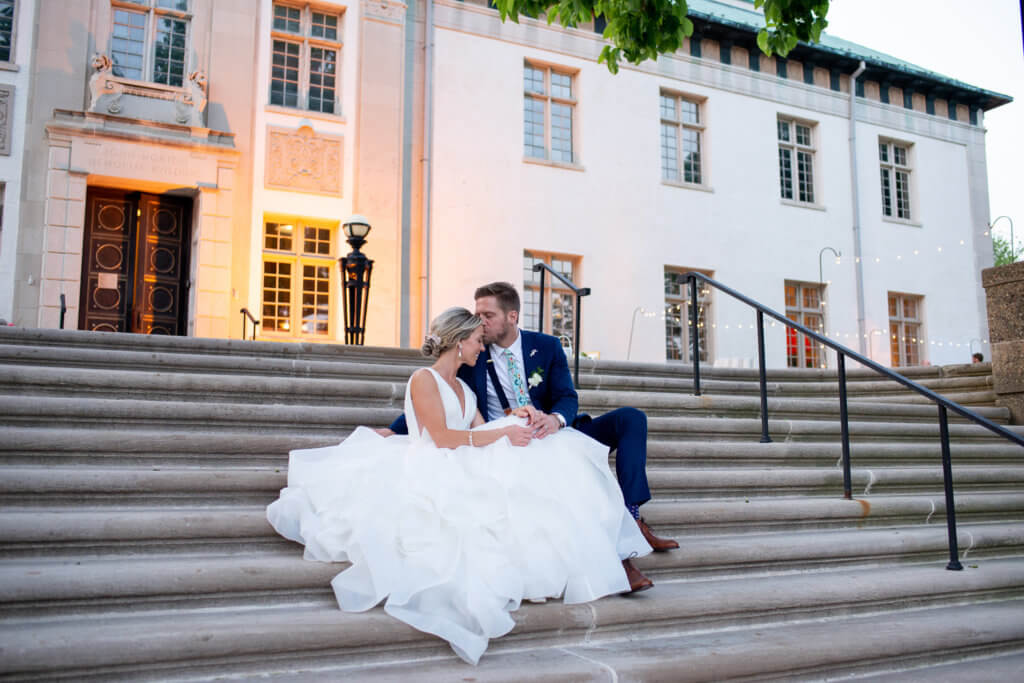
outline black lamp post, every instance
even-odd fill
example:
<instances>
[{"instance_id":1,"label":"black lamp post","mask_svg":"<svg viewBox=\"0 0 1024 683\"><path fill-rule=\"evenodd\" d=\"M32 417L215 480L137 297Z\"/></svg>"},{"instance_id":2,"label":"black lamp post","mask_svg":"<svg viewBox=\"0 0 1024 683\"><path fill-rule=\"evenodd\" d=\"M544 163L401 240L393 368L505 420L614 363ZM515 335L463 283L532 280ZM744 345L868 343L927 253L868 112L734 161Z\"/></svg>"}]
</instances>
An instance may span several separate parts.
<instances>
[{"instance_id":1,"label":"black lamp post","mask_svg":"<svg viewBox=\"0 0 1024 683\"><path fill-rule=\"evenodd\" d=\"M372 229L367 219L360 215L352 215L342 226L347 239L353 250L348 255L338 259L342 282L345 325L345 344L363 345L370 283L373 261L360 251L360 247L366 242L366 236Z\"/></svg>"}]
</instances>

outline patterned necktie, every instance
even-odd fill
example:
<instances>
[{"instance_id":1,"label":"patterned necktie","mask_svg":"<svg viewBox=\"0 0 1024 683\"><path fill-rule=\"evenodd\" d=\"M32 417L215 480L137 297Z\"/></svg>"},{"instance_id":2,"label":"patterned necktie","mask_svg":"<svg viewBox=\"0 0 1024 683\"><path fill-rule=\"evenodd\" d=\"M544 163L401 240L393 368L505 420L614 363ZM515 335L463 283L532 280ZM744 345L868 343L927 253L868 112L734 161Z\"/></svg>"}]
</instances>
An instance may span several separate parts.
<instances>
[{"instance_id":1,"label":"patterned necktie","mask_svg":"<svg viewBox=\"0 0 1024 683\"><path fill-rule=\"evenodd\" d=\"M509 348L504 351L507 362L509 375L515 394L516 401L519 407L528 405L530 401L526 388L525 382L516 357Z\"/></svg>"}]
</instances>

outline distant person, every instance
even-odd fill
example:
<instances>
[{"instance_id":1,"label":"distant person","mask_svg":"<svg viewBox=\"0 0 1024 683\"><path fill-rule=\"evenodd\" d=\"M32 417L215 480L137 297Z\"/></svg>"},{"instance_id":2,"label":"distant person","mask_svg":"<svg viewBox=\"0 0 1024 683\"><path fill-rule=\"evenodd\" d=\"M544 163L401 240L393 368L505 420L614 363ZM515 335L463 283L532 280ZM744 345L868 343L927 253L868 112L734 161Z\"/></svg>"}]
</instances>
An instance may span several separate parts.
<instances>
[{"instance_id":1,"label":"distant person","mask_svg":"<svg viewBox=\"0 0 1024 683\"><path fill-rule=\"evenodd\" d=\"M972 356L972 363L979 363L984 362L984 358L983 354L979 352L975 352Z\"/></svg>"}]
</instances>

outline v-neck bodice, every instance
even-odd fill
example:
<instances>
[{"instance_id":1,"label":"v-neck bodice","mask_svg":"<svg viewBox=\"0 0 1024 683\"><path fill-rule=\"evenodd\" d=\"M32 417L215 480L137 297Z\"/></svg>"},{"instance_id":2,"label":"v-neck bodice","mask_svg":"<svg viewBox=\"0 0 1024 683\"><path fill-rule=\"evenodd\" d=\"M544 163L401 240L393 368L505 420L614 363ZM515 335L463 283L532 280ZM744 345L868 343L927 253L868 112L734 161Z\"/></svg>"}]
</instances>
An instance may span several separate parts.
<instances>
[{"instance_id":1,"label":"v-neck bodice","mask_svg":"<svg viewBox=\"0 0 1024 683\"><path fill-rule=\"evenodd\" d=\"M463 391L464 405L460 403L457 393L433 368L427 368L437 383L448 429L462 430L469 429L476 412L476 397L472 389L460 379L456 378ZM405 403L405 412L410 435L420 436L422 429L416 416L409 387L407 384Z\"/></svg>"}]
</instances>

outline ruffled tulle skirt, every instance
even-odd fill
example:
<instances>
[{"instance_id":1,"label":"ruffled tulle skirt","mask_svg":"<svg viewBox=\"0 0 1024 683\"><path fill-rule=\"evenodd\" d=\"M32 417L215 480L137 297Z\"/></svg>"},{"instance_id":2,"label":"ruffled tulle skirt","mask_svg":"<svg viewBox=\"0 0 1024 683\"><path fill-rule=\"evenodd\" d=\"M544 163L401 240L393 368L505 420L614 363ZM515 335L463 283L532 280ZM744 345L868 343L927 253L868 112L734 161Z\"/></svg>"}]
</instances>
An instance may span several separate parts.
<instances>
[{"instance_id":1,"label":"ruffled tulle skirt","mask_svg":"<svg viewBox=\"0 0 1024 683\"><path fill-rule=\"evenodd\" d=\"M522 601L561 596L567 604L585 602L629 589L620 559L647 554L651 550L625 508L620 489L607 464L607 447L575 430L565 429L525 447L512 447L506 438L486 447L439 449L427 439L400 436L383 438L368 428L359 428L338 446L292 451L289 457L288 485L266 511L271 524L282 536L305 545L306 560L352 563L331 582L340 607L347 611L365 611L385 600L384 611L422 631L445 638L459 656L475 665L491 638L502 636L515 626L511 614ZM477 429L496 429L518 419L509 417L485 425Z\"/></svg>"}]
</instances>

